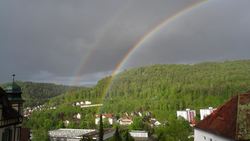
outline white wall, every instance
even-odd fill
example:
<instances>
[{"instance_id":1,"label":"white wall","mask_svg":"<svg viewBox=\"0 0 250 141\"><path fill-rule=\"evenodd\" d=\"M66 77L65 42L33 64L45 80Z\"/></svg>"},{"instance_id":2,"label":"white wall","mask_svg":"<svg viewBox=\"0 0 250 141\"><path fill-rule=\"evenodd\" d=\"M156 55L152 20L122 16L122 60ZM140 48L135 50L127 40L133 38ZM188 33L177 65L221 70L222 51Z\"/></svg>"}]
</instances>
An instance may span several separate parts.
<instances>
[{"instance_id":1,"label":"white wall","mask_svg":"<svg viewBox=\"0 0 250 141\"><path fill-rule=\"evenodd\" d=\"M214 134L203 131L196 128L194 130L194 141L234 141L229 139L228 139L218 136Z\"/></svg>"},{"instance_id":2,"label":"white wall","mask_svg":"<svg viewBox=\"0 0 250 141\"><path fill-rule=\"evenodd\" d=\"M190 122L193 120L194 120L194 119L196 115L196 114L195 110L186 109L186 111L177 111L177 117L182 117L186 120Z\"/></svg>"},{"instance_id":3,"label":"white wall","mask_svg":"<svg viewBox=\"0 0 250 141\"><path fill-rule=\"evenodd\" d=\"M200 109L200 119L202 120L207 116L211 114L214 110L212 107L209 107L209 109Z\"/></svg>"},{"instance_id":4,"label":"white wall","mask_svg":"<svg viewBox=\"0 0 250 141\"><path fill-rule=\"evenodd\" d=\"M130 131L132 132L129 132L132 137L139 137L148 138L148 132L144 131L137 131L139 132L135 131Z\"/></svg>"}]
</instances>

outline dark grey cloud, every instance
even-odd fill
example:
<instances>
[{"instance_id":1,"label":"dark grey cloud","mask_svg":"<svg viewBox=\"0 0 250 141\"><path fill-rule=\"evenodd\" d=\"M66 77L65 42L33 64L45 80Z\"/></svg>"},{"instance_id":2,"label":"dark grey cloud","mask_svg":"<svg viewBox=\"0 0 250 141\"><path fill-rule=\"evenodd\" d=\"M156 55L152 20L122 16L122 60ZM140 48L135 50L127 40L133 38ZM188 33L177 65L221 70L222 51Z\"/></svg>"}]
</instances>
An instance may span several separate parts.
<instances>
[{"instance_id":1,"label":"dark grey cloud","mask_svg":"<svg viewBox=\"0 0 250 141\"><path fill-rule=\"evenodd\" d=\"M146 33L156 25L168 17L190 5L200 1L201 0L185 0L181 1L171 0L107 0L103 1L97 0L78 0L74 1L62 0L45 0L41 1L21 0L2 0L0 4L0 66L1 64L0 82L8 81L11 73L16 73L19 80L26 80L72 84L75 80L76 75L81 77L79 84L92 83L110 73L121 60L130 48ZM242 44L248 45L249 30L246 25L249 24L249 11L247 7L248 1L244 0L237 2L225 0L212 1L192 12L185 15L174 22L159 33L149 42L145 43L143 49L135 52L127 63L128 66L136 66L145 65L149 63L167 63L190 62L213 59L231 59L245 57L250 57L244 52L249 51L247 47Z\"/></svg>"},{"instance_id":2,"label":"dark grey cloud","mask_svg":"<svg viewBox=\"0 0 250 141\"><path fill-rule=\"evenodd\" d=\"M174 21L166 25L149 40L145 42L142 46L133 53L130 58L122 68L140 66L152 64L179 63L194 63L202 61L230 60L239 59L250 59L250 46L249 48L250 40L250 10L248 6L250 1L244 0L239 1L227 0L211 0L188 12L183 14Z\"/></svg>"}]
</instances>

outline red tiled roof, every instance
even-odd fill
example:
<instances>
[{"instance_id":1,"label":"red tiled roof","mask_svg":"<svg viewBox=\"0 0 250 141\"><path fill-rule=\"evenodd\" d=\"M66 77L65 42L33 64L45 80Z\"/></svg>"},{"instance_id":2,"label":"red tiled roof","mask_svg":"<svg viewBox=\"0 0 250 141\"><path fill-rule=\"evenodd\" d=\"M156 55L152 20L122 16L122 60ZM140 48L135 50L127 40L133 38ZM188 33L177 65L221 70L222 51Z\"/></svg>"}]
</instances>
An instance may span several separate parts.
<instances>
[{"instance_id":1,"label":"red tiled roof","mask_svg":"<svg viewBox=\"0 0 250 141\"><path fill-rule=\"evenodd\" d=\"M195 127L196 128L221 136L232 139L237 140L250 140L250 93L246 93L248 94L241 94L237 96L236 96L231 99L208 116L203 120L198 123Z\"/></svg>"}]
</instances>

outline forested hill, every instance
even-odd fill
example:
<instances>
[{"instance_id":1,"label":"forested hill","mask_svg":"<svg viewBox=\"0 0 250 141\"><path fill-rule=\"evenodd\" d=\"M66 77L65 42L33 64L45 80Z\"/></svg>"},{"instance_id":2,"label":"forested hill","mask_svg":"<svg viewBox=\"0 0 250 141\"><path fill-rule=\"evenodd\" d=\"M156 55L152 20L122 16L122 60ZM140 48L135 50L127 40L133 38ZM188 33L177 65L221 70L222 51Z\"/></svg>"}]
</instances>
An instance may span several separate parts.
<instances>
[{"instance_id":1,"label":"forested hill","mask_svg":"<svg viewBox=\"0 0 250 141\"><path fill-rule=\"evenodd\" d=\"M179 65L156 65L132 69L122 72L115 77L109 92L105 95L104 91L107 87L110 81L111 77L102 78L95 87L68 91L62 95L57 96L53 98L47 103L57 107L55 110L47 110L34 112L29 120L24 125L32 129L36 140L46 140L48 130L60 128L64 127L62 121L66 119L70 120L70 124L67 128L85 128L87 129L96 128L94 121L96 113L102 110L103 112L110 113L120 116L126 112L129 113L133 111L150 111L156 119L163 123L176 123L176 110L182 110L188 108L197 110L197 120L199 117L199 108L206 108L209 106L216 107L222 104L232 96L239 93L245 92L250 90L250 60L243 61L236 61L218 62L204 63L189 65L177 64ZM163 134L168 133L173 138L182 136L183 137L190 134L183 124L170 124L163 131ZM98 103L103 103L104 105L101 109L97 108L86 108L74 107L71 105L75 102L83 101L86 100L90 100L93 104ZM77 112L84 116L80 121L75 121L73 117ZM34 87L33 87L36 91L42 91ZM60 115L64 115L63 119ZM186 131L188 133L183 135Z\"/></svg>"},{"instance_id":2,"label":"forested hill","mask_svg":"<svg viewBox=\"0 0 250 141\"><path fill-rule=\"evenodd\" d=\"M250 90L250 60L243 60L239 61L210 62L188 65L181 64L171 65L156 65L132 69L121 73L117 75L107 96L105 107L106 110L117 111L130 111L138 109L142 109L154 111L154 113L163 118L170 115L170 113L175 116L175 111L187 108L192 108L196 109L201 108L205 108L209 106L217 106L221 104L232 96L238 93L245 92Z\"/></svg>"},{"instance_id":3,"label":"forested hill","mask_svg":"<svg viewBox=\"0 0 250 141\"><path fill-rule=\"evenodd\" d=\"M187 108L192 108L196 109L211 106L215 107L221 104L237 93L245 92L250 90L250 60L241 60L239 61L213 62L208 62L196 64L189 64L157 65L149 66L127 70L117 75L113 81L109 92L104 96L103 91L109 81L110 77L100 80L96 86L87 90L79 91L61 96L51 101L51 103L64 104L83 99L97 100L100 102L104 102L104 111L117 113L134 111L135 110L147 110L152 112L161 119L168 117L175 117L175 111Z\"/></svg>"},{"instance_id":4,"label":"forested hill","mask_svg":"<svg viewBox=\"0 0 250 141\"><path fill-rule=\"evenodd\" d=\"M58 85L50 83L41 83L29 82L25 82L17 81L17 83L21 88L23 93L22 96L25 101L24 106L24 107L31 106L36 106L42 104L43 104L49 100L51 98L62 94L70 90L81 89L85 89L82 87L74 87L70 86ZM3 87L9 83L4 83L6 84L2 84L2 88Z\"/></svg>"}]
</instances>

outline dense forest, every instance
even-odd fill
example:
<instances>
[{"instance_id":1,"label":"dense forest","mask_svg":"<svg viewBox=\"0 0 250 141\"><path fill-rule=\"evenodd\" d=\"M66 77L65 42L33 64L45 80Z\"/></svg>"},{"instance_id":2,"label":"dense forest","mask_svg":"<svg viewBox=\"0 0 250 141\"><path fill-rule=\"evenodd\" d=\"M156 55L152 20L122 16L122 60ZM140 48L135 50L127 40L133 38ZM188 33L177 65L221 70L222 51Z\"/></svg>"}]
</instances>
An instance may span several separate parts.
<instances>
[{"instance_id":1,"label":"dense forest","mask_svg":"<svg viewBox=\"0 0 250 141\"><path fill-rule=\"evenodd\" d=\"M63 119L58 118L63 113L65 118L72 119L72 115L79 112L84 115L79 124L72 122L71 128L94 128L94 115L99 112L113 113L117 115L120 115L125 112L142 111L149 111L162 123L166 126L155 129L156 134L163 140L167 138L173 140L184 140L177 137L183 136L187 137L191 130L182 131L188 127L176 119L176 110L182 110L188 108L197 110L201 108L206 108L210 106L216 107L222 104L234 95L245 92L250 90L250 60L241 60L239 61L209 62L194 64L176 64L156 65L130 69L122 72L113 77L109 76L99 81L95 87L69 91L62 95L53 98L46 104L59 107L53 112L49 111L36 113L25 123L27 126L37 130L45 131L44 134L48 130L63 127L62 122ZM71 107L72 103L80 100L90 100L96 103L102 103L105 105L102 108L82 109ZM49 121L42 124L36 121L45 121L43 120ZM49 125L43 125L46 123L52 123ZM168 130L168 134L162 134L166 132Z\"/></svg>"},{"instance_id":2,"label":"dense forest","mask_svg":"<svg viewBox=\"0 0 250 141\"><path fill-rule=\"evenodd\" d=\"M70 91L78 89L85 89L82 87L74 87L70 86L58 85L50 83L41 83L29 82L25 82L17 81L16 83L21 87L23 95L22 93L22 96L25 101L24 106L25 107L30 107L40 105L45 103L49 101L49 99L59 95L68 92L66 91ZM10 83L6 83L1 85L3 88Z\"/></svg>"}]
</instances>

